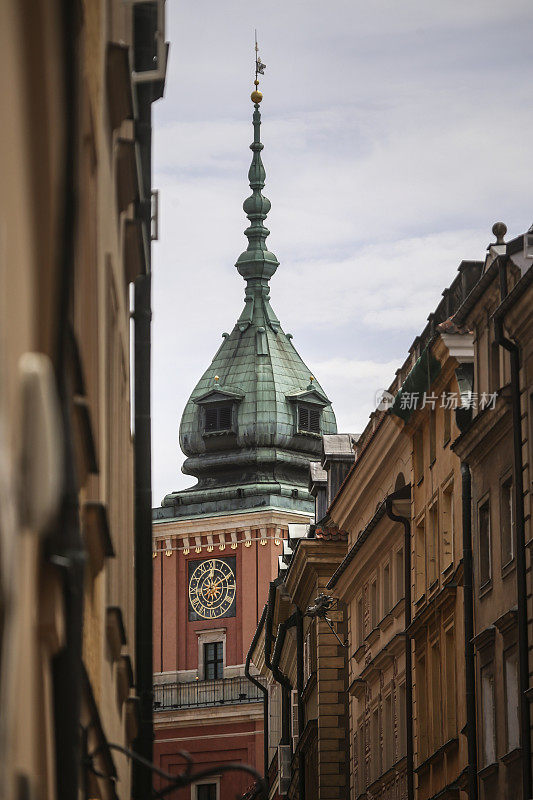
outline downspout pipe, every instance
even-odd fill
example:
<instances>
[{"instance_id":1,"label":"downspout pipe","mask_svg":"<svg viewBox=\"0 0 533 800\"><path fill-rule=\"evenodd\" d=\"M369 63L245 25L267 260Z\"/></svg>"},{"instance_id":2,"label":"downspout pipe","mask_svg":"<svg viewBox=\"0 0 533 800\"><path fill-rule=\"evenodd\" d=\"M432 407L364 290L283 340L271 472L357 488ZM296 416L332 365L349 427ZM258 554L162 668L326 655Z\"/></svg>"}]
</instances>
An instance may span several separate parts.
<instances>
[{"instance_id":1,"label":"downspout pipe","mask_svg":"<svg viewBox=\"0 0 533 800\"><path fill-rule=\"evenodd\" d=\"M467 722L466 727L468 759L467 767L469 800L478 800L478 781L476 698L475 661L473 640L474 636L473 570L471 476L469 465L463 461L461 465L462 487L462 520L463 542L463 568L464 572L463 587L464 621L465 667L466 699L466 712Z\"/></svg>"},{"instance_id":2,"label":"downspout pipe","mask_svg":"<svg viewBox=\"0 0 533 800\"><path fill-rule=\"evenodd\" d=\"M411 592L411 530L410 517L396 514L393 509L394 500L408 500L411 496L411 487L408 485L387 496L386 501L386 514L390 519L403 525L404 529L404 600L405 640L406 710L406 767L407 789L407 800L414 800L414 756L413 733L413 700L412 677L412 657L411 638L407 632L412 620L411 605L412 601Z\"/></svg>"},{"instance_id":3,"label":"downspout pipe","mask_svg":"<svg viewBox=\"0 0 533 800\"><path fill-rule=\"evenodd\" d=\"M518 625L519 675L520 703L520 740L522 759L522 800L530 800L532 792L530 709L527 694L529 687L529 676L526 563L524 508L520 390L520 347L504 335L503 322L497 310L494 315L495 337L496 343L509 352L511 372L511 395L513 442L514 499ZM508 257L501 257L499 266L501 301L507 294L507 267Z\"/></svg>"},{"instance_id":4,"label":"downspout pipe","mask_svg":"<svg viewBox=\"0 0 533 800\"><path fill-rule=\"evenodd\" d=\"M282 687L282 744L290 744L291 737L290 726L290 693L292 689L292 685L288 677L283 673L279 667L279 663L283 649L287 631L291 627L296 626L296 614L293 614L279 625L274 651L271 664L272 672L275 679Z\"/></svg>"},{"instance_id":5,"label":"downspout pipe","mask_svg":"<svg viewBox=\"0 0 533 800\"><path fill-rule=\"evenodd\" d=\"M298 714L298 726L299 736L302 735L305 723L305 712L303 700L304 676L303 649L303 614L297 606L295 613L296 617L296 634L297 656L297 674ZM298 778L299 800L305 800L305 757L300 747L298 758Z\"/></svg>"},{"instance_id":6,"label":"downspout pipe","mask_svg":"<svg viewBox=\"0 0 533 800\"><path fill-rule=\"evenodd\" d=\"M264 729L263 733L264 743L263 751L264 761L264 778L267 782L269 762L268 756L269 748L268 735L269 731L268 702L268 689L250 673L250 665L253 652L258 642L265 623L268 606L265 604L259 623L247 654L244 673L248 680L258 688L263 693L263 715Z\"/></svg>"}]
</instances>

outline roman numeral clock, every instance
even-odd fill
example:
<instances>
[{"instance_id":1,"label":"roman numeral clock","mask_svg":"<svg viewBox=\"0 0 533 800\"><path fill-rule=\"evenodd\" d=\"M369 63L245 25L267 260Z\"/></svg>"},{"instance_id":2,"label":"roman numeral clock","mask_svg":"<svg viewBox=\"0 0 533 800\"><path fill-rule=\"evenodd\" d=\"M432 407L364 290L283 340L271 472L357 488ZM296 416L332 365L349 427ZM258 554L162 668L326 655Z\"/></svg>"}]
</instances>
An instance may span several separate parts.
<instances>
[{"instance_id":1,"label":"roman numeral clock","mask_svg":"<svg viewBox=\"0 0 533 800\"><path fill-rule=\"evenodd\" d=\"M189 581L188 585L189 607L189 621L195 621L209 619L215 619L236 616L236 570L235 566L236 558L232 557L207 559L200 561L188 561L188 567Z\"/></svg>"}]
</instances>

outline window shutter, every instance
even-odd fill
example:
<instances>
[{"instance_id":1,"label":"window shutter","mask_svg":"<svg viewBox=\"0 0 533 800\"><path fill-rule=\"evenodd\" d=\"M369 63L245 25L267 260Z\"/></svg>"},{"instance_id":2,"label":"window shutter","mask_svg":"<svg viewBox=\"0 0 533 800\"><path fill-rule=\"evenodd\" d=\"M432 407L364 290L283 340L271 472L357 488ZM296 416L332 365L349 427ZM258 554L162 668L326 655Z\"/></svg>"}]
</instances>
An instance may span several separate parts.
<instances>
[{"instance_id":1,"label":"window shutter","mask_svg":"<svg viewBox=\"0 0 533 800\"><path fill-rule=\"evenodd\" d=\"M298 426L300 430L308 430L309 426L309 410L303 406L299 406L298 411L298 415L299 419Z\"/></svg>"},{"instance_id":2,"label":"window shutter","mask_svg":"<svg viewBox=\"0 0 533 800\"><path fill-rule=\"evenodd\" d=\"M309 410L309 431L316 433L320 433L320 411L317 407Z\"/></svg>"},{"instance_id":3,"label":"window shutter","mask_svg":"<svg viewBox=\"0 0 533 800\"><path fill-rule=\"evenodd\" d=\"M291 690L291 724L293 748L293 752L295 752L297 747L299 736L300 731L299 730L298 707L298 690Z\"/></svg>"},{"instance_id":4,"label":"window shutter","mask_svg":"<svg viewBox=\"0 0 533 800\"><path fill-rule=\"evenodd\" d=\"M230 405L226 405L219 408L219 430L231 430L231 415L232 409Z\"/></svg>"},{"instance_id":5,"label":"window shutter","mask_svg":"<svg viewBox=\"0 0 533 800\"><path fill-rule=\"evenodd\" d=\"M206 431L213 431L217 429L217 408L207 408L205 414L206 412L206 420L205 427Z\"/></svg>"}]
</instances>

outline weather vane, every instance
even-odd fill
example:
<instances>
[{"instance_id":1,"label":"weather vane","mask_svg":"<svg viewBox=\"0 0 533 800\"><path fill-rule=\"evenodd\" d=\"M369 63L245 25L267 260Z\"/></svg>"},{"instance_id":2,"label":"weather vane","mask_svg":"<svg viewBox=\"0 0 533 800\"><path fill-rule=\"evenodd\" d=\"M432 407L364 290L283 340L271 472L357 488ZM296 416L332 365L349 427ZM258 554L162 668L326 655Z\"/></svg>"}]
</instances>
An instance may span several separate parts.
<instances>
[{"instance_id":1,"label":"weather vane","mask_svg":"<svg viewBox=\"0 0 533 800\"><path fill-rule=\"evenodd\" d=\"M257 31L255 31L255 78L254 82L255 88L251 95L252 101L256 104L260 103L262 99L262 93L258 90L259 82L258 75L263 75L267 65L262 62L258 54Z\"/></svg>"}]
</instances>

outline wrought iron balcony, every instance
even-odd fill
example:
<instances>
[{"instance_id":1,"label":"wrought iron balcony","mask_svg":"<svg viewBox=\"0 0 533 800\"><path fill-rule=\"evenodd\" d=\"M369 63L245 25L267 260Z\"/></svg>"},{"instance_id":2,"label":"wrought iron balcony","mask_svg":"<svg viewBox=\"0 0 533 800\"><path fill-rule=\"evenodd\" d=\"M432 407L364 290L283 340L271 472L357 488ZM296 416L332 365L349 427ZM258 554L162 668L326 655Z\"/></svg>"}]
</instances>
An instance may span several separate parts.
<instances>
[{"instance_id":1,"label":"wrought iron balcony","mask_svg":"<svg viewBox=\"0 0 533 800\"><path fill-rule=\"evenodd\" d=\"M229 678L202 681L170 683L154 685L154 711L160 711L174 709L228 705L233 705L243 703L259 702L263 700L263 693L243 675ZM264 682L262 678L258 678L259 682Z\"/></svg>"}]
</instances>

